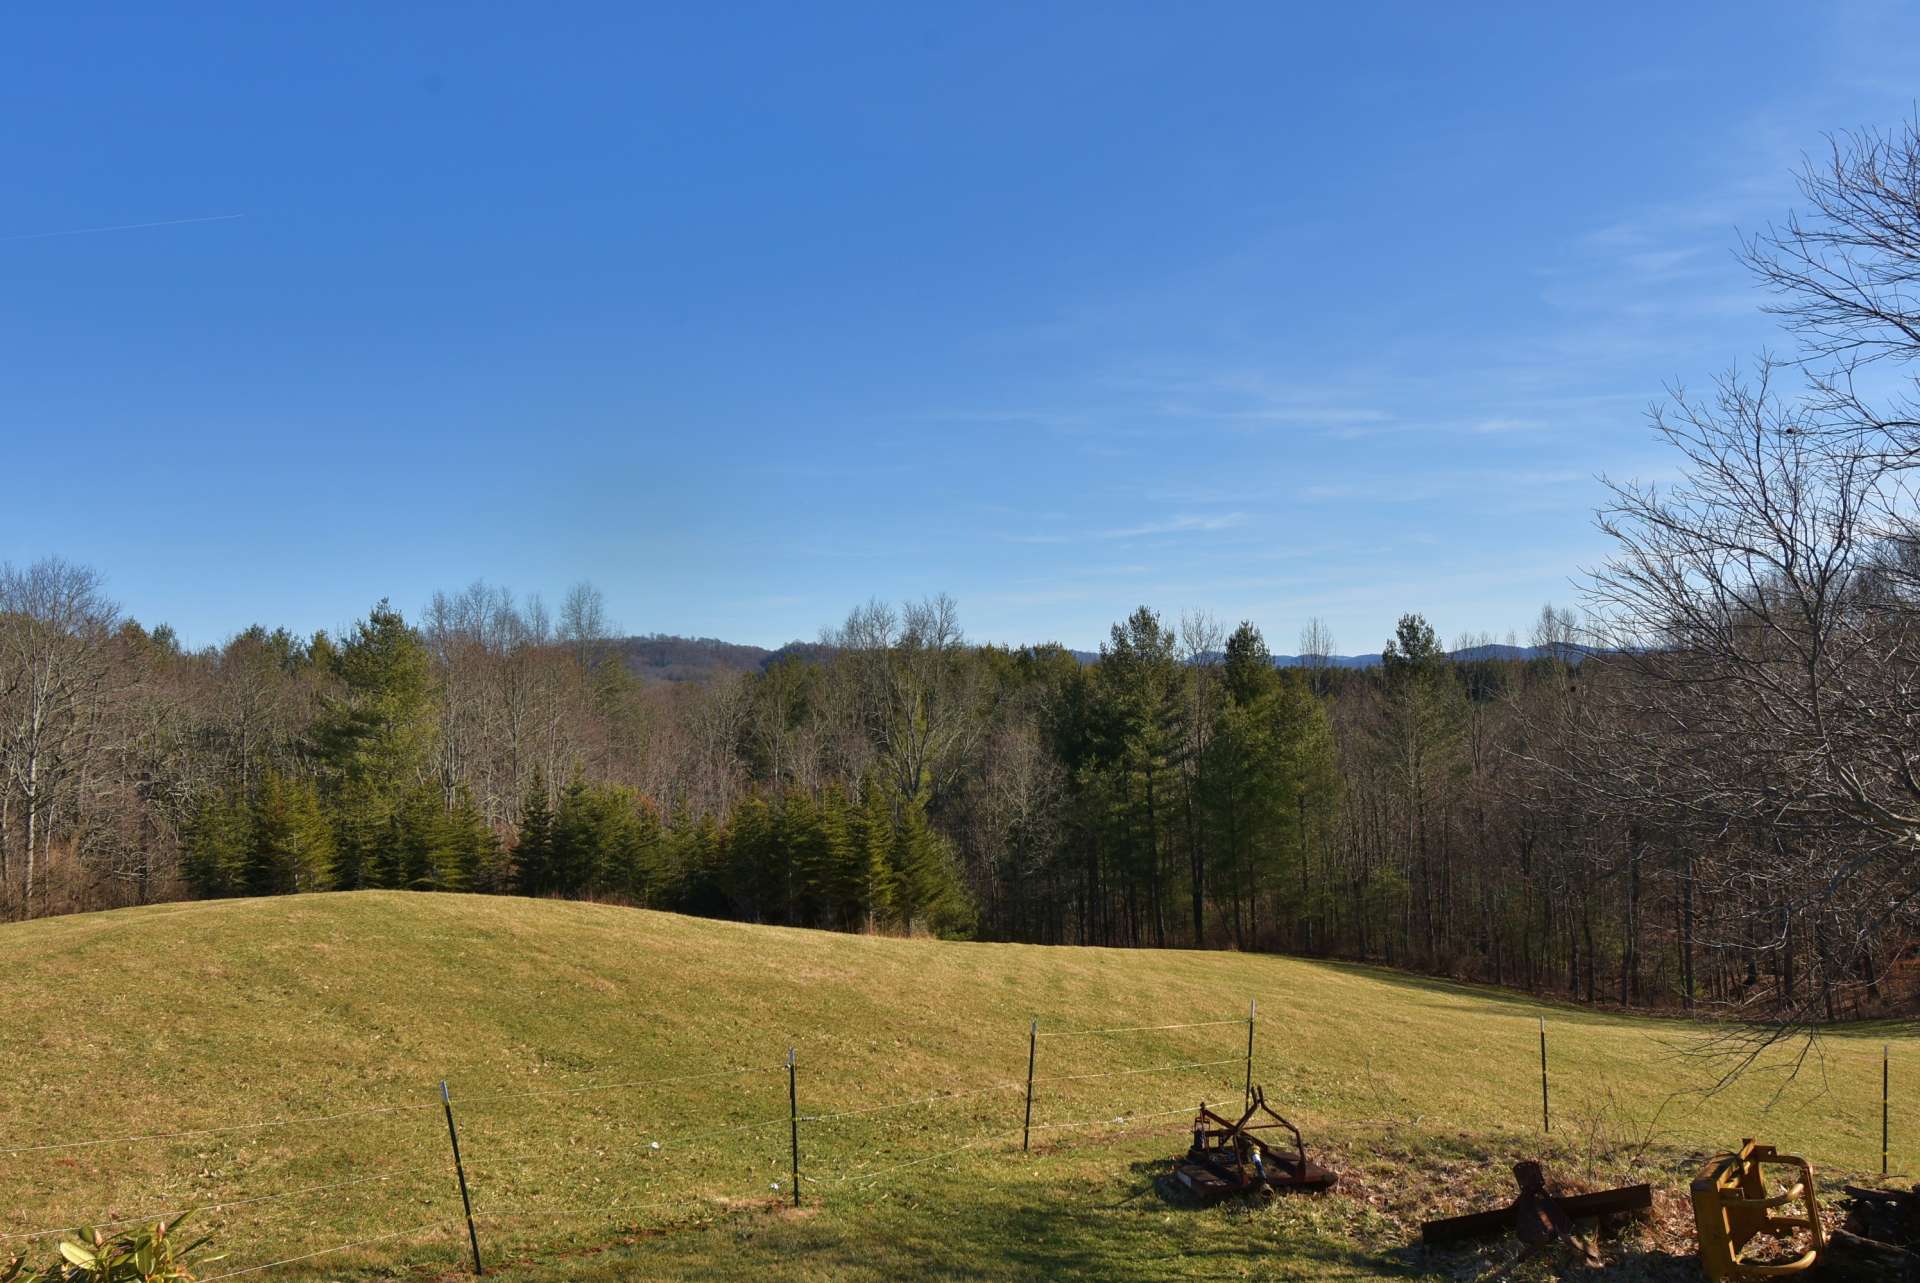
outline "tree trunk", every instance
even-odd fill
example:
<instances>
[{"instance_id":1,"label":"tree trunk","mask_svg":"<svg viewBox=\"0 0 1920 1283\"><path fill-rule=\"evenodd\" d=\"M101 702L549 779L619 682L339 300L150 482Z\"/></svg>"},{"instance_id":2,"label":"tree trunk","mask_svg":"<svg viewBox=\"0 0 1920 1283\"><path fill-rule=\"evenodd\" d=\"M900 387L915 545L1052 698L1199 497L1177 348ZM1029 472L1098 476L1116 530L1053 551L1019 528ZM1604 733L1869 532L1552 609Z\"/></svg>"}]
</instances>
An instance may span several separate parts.
<instances>
[{"instance_id":1,"label":"tree trunk","mask_svg":"<svg viewBox=\"0 0 1920 1283\"><path fill-rule=\"evenodd\" d=\"M1692 850L1683 837L1683 862L1681 916L1681 956L1684 1002L1685 1010L1692 1013L1695 1003L1694 935L1694 874Z\"/></svg>"},{"instance_id":2,"label":"tree trunk","mask_svg":"<svg viewBox=\"0 0 1920 1283\"><path fill-rule=\"evenodd\" d=\"M1634 996L1638 958L1640 864L1643 848L1639 833L1635 831L1629 834L1628 870L1624 911L1622 960L1620 976L1620 1002L1623 1007L1630 1007Z\"/></svg>"},{"instance_id":3,"label":"tree trunk","mask_svg":"<svg viewBox=\"0 0 1920 1283\"><path fill-rule=\"evenodd\" d=\"M1195 821L1193 801L1193 788L1190 786L1185 803L1192 882L1191 887L1191 902L1193 933L1193 943L1196 948L1205 948L1204 895L1204 860Z\"/></svg>"}]
</instances>

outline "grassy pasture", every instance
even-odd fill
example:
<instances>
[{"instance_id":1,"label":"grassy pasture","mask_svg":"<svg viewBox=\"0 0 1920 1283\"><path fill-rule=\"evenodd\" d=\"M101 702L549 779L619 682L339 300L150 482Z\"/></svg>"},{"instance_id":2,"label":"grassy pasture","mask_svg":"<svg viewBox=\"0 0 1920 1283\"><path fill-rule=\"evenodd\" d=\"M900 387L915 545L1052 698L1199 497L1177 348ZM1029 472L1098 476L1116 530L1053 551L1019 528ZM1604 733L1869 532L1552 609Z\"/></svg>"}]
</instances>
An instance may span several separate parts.
<instances>
[{"instance_id":1,"label":"grassy pasture","mask_svg":"<svg viewBox=\"0 0 1920 1283\"><path fill-rule=\"evenodd\" d=\"M243 1278L425 1278L459 1269L464 1243L437 1082L450 1082L485 1252L514 1279L1333 1279L1454 1277L1464 1263L1409 1249L1421 1216L1501 1197L1513 1157L1544 1155L1556 1172L1604 1181L1645 1174L1678 1191L1695 1155L1757 1134L1835 1174L1878 1169L1880 1045L1894 1045L1894 1171L1920 1167L1920 1039L1910 1027L1852 1028L1825 1038L1791 1081L1779 1057L1711 1099L1698 1026L1569 1008L1366 968L1257 956L904 941L767 928L576 903L397 893L359 893L166 906L47 920L0 929L0 1235L199 1205L225 1256L208 1277L367 1239L376 1241ZM1198 1100L1239 1101L1245 1024L1074 1037L1072 1030L1237 1019L1258 999L1255 1079L1347 1178L1345 1195L1198 1211L1164 1199L1154 1184ZM787 1047L798 1050L800 1103L802 1122L804 1208L788 1211ZM1033 1154L1018 1148L1029 1017L1041 1022ZM1536 1018L1549 1019L1556 1129L1540 1137ZM1623 1247L1622 1279L1692 1268L1645 1244Z\"/></svg>"}]
</instances>

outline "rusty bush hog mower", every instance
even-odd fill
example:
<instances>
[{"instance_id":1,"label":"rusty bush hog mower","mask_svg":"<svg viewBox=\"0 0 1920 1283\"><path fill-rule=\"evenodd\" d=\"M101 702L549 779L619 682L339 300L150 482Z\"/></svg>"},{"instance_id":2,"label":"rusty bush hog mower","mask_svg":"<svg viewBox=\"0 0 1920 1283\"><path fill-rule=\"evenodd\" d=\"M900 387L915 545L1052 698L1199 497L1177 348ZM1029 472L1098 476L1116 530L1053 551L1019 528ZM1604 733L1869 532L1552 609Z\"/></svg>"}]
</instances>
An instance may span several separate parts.
<instances>
[{"instance_id":1,"label":"rusty bush hog mower","mask_svg":"<svg viewBox=\"0 0 1920 1283\"><path fill-rule=\"evenodd\" d=\"M1334 1174L1308 1160L1300 1130L1266 1104L1262 1089L1254 1086L1244 1113L1236 1122L1213 1112L1202 1103L1194 1122L1192 1148L1175 1166L1174 1178L1195 1195L1207 1200L1262 1190L1324 1192L1336 1183ZM1292 1153L1278 1150L1254 1133L1283 1129L1293 1137Z\"/></svg>"}]
</instances>

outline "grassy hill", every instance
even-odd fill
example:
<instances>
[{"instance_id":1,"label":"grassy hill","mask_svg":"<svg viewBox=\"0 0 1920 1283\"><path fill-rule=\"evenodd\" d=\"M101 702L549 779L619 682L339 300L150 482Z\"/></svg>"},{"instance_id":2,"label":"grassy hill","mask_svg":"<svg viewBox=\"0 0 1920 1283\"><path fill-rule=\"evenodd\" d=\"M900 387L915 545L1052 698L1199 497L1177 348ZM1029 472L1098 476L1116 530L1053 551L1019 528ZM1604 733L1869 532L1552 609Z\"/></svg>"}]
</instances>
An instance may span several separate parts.
<instances>
[{"instance_id":1,"label":"grassy hill","mask_svg":"<svg viewBox=\"0 0 1920 1283\"><path fill-rule=\"evenodd\" d=\"M1361 968L1255 956L902 941L767 928L575 903L420 894L365 893L165 906L40 921L0 928L1 1235L223 1202L200 1219L219 1230L217 1276L363 1239L373 1242L246 1278L427 1277L458 1269L464 1246L437 1082L450 1082L488 1264L510 1279L1340 1279L1453 1276L1463 1262L1410 1250L1421 1217L1502 1194L1513 1157L1544 1155L1555 1172L1609 1182L1636 1169L1680 1191L1695 1155L1757 1134L1837 1172L1878 1169L1880 1044L1893 1042L1895 1171L1920 1141L1920 1039L1910 1027L1855 1029L1824 1039L1791 1082L1778 1056L1715 1098L1679 1094L1712 1082L1699 1027L1542 1005L1510 995ZM1237 1020L1258 999L1255 1077L1345 1180L1345 1194L1255 1208L1193 1209L1165 1199L1154 1185L1196 1102L1240 1100L1245 1023L1071 1037L1073 1030ZM789 1211L786 1056L797 1049L800 1104L802 1131L804 1208ZM1034 1153L1019 1150L1028 1018L1040 1019ZM1549 1019L1556 1118L1551 1138L1540 1136L1536 1018ZM1645 1241L1619 1245L1636 1277L1691 1276Z\"/></svg>"}]
</instances>

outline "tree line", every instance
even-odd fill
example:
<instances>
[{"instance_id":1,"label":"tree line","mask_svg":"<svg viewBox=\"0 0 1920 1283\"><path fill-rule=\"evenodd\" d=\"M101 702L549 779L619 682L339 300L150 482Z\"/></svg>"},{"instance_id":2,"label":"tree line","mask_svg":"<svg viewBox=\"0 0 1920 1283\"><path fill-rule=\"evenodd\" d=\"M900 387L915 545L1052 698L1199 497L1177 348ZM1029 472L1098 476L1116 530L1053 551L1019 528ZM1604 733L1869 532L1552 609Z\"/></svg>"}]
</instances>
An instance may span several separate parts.
<instances>
[{"instance_id":1,"label":"tree line","mask_svg":"<svg viewBox=\"0 0 1920 1283\"><path fill-rule=\"evenodd\" d=\"M1777 908L1717 901L1700 890L1714 861L1689 826L1638 807L1611 810L1560 753L1610 690L1644 685L1634 666L1580 658L1568 615L1543 611L1534 659L1452 658L1419 615L1404 617L1376 668L1276 667L1258 627L1138 610L1116 624L1091 665L1056 646L1013 649L966 643L950 600L860 607L812 653L699 685L640 682L616 660L591 588L577 589L560 621L483 585L435 597L416 624L383 602L340 638L253 629L198 653L113 613L92 571L51 560L0 576L9 663L32 662L47 679L10 680L0 883L16 916L163 899L383 888L587 897L766 923L1062 943L1267 949L1356 958L1637 1005L1746 1000L1761 982L1782 1003L1810 984L1840 984L1854 1006L1875 974L1835 975L1815 943L1773 951L1753 933ZM47 691L32 719L18 718L30 691Z\"/></svg>"}]
</instances>

